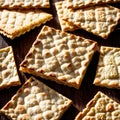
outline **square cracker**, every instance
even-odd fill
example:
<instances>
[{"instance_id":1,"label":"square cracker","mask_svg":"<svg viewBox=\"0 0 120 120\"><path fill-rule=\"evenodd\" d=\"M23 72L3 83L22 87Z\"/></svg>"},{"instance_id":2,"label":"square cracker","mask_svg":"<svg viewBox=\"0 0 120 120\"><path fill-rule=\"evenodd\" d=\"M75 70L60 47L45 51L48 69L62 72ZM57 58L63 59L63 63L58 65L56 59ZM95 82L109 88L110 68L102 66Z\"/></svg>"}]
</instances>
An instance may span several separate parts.
<instances>
[{"instance_id":1,"label":"square cracker","mask_svg":"<svg viewBox=\"0 0 120 120\"><path fill-rule=\"evenodd\" d=\"M53 18L51 14L44 12L40 10L23 10L25 11L20 10L14 11L16 10L11 10L3 9L5 10L0 10L0 33L6 36L11 39L15 39L14 38L19 36L25 33L26 32L31 31L29 30L36 28L34 27L40 26L40 25L45 23Z\"/></svg>"},{"instance_id":2,"label":"square cracker","mask_svg":"<svg viewBox=\"0 0 120 120\"><path fill-rule=\"evenodd\" d=\"M42 77L48 79L55 81L62 84L77 88L78 89L79 88L84 76L88 66L94 53L95 52L97 47L97 43L94 41L90 40L64 32L55 29L47 26L44 26L41 31L36 40L29 51L22 63L20 65L20 70L23 72L25 72Z\"/></svg>"},{"instance_id":3,"label":"square cracker","mask_svg":"<svg viewBox=\"0 0 120 120\"><path fill-rule=\"evenodd\" d=\"M65 111L69 108L72 103L72 101L64 96L55 91L43 83L33 77L32 77L26 81L23 85L11 99L1 110L2 114L3 113L13 120L50 120L56 120L60 119Z\"/></svg>"},{"instance_id":4,"label":"square cracker","mask_svg":"<svg viewBox=\"0 0 120 120\"><path fill-rule=\"evenodd\" d=\"M57 12L60 22L62 30L66 31L70 29L71 31L71 26L77 26L76 29L83 29L94 34L98 36L100 36L105 39L107 39L108 35L113 31L118 23L119 23L120 19L120 9L107 5L97 6L87 8L83 9L79 9L75 10L69 9L65 7L65 1L60 1L62 2L58 2L54 5L56 5ZM70 27L66 29L66 25L63 23L69 23ZM75 30L74 27L72 30ZM65 21L67 22L64 22Z\"/></svg>"},{"instance_id":5,"label":"square cracker","mask_svg":"<svg viewBox=\"0 0 120 120\"><path fill-rule=\"evenodd\" d=\"M26 8L24 9L38 8L49 8L50 6L50 1L48 0L0 0L0 8L14 9L18 8L16 9L21 9Z\"/></svg>"},{"instance_id":6,"label":"square cracker","mask_svg":"<svg viewBox=\"0 0 120 120\"><path fill-rule=\"evenodd\" d=\"M96 5L99 5L109 3L113 3L120 2L120 0L64 0L68 3L66 3L67 8L75 9L88 7Z\"/></svg>"},{"instance_id":7,"label":"square cracker","mask_svg":"<svg viewBox=\"0 0 120 120\"><path fill-rule=\"evenodd\" d=\"M8 47L0 49L0 89L12 87L10 86L16 86L21 84L17 71L17 70L14 58L13 51L11 46Z\"/></svg>"},{"instance_id":8,"label":"square cracker","mask_svg":"<svg viewBox=\"0 0 120 120\"><path fill-rule=\"evenodd\" d=\"M119 120L120 118L120 104L113 100L111 98L99 91L94 97L87 105L85 109L76 116L75 120Z\"/></svg>"},{"instance_id":9,"label":"square cracker","mask_svg":"<svg viewBox=\"0 0 120 120\"><path fill-rule=\"evenodd\" d=\"M110 88L120 88L120 48L111 47L101 46L99 60L97 69L95 78L94 83L95 85L102 86Z\"/></svg>"}]
</instances>

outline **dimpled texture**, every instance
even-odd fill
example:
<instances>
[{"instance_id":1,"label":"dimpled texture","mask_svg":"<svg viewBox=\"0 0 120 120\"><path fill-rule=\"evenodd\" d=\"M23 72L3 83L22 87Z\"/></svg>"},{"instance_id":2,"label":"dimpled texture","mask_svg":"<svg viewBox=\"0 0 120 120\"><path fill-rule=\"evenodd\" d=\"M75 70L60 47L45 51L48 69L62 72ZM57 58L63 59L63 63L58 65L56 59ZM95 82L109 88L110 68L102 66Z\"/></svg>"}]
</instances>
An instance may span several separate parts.
<instances>
[{"instance_id":1,"label":"dimpled texture","mask_svg":"<svg viewBox=\"0 0 120 120\"><path fill-rule=\"evenodd\" d=\"M110 88L116 88L120 89L120 76L119 78L120 74L120 48L110 47L105 46L101 46L99 60L97 69L95 78L94 83L95 85L102 86Z\"/></svg>"},{"instance_id":2,"label":"dimpled texture","mask_svg":"<svg viewBox=\"0 0 120 120\"><path fill-rule=\"evenodd\" d=\"M99 91L94 97L87 105L85 109L76 116L75 120L119 120L120 118L120 104L113 100L111 98Z\"/></svg>"},{"instance_id":3,"label":"dimpled texture","mask_svg":"<svg viewBox=\"0 0 120 120\"><path fill-rule=\"evenodd\" d=\"M58 12L56 13L61 14L57 16L62 18L60 18L60 22L63 21L63 20L72 25L70 27L70 31L71 30L75 30L73 29L75 28L71 29L71 27L72 26L77 26L77 29L83 29L96 35L101 37L105 39L107 39L109 34L113 31L118 23L119 23L120 19L120 11L119 9L108 5L96 6L83 9L79 9L75 10L66 8L65 5L65 1L61 1L56 3L56 7ZM61 27L64 31L65 31L69 30L68 27L66 30L66 26L64 25L65 24L59 23L65 27Z\"/></svg>"},{"instance_id":4,"label":"dimpled texture","mask_svg":"<svg viewBox=\"0 0 120 120\"><path fill-rule=\"evenodd\" d=\"M47 13L40 10L23 10L25 11L20 10L14 11L16 10L11 10L3 9L5 10L0 10L0 33L5 35L11 39L15 39L14 38L19 36L25 33L26 32L30 31L30 30L35 28L36 27L41 25L42 24L43 24L52 19L52 15Z\"/></svg>"},{"instance_id":5,"label":"dimpled texture","mask_svg":"<svg viewBox=\"0 0 120 120\"><path fill-rule=\"evenodd\" d=\"M120 2L120 0L66 0L67 3L66 4L68 8L74 8L75 9L89 7L90 6L103 4L110 3Z\"/></svg>"},{"instance_id":6,"label":"dimpled texture","mask_svg":"<svg viewBox=\"0 0 120 120\"><path fill-rule=\"evenodd\" d=\"M50 7L50 3L49 0L0 0L0 8L14 9L13 8L15 9L16 8L20 9L25 8L25 9L32 8L49 8Z\"/></svg>"},{"instance_id":7,"label":"dimpled texture","mask_svg":"<svg viewBox=\"0 0 120 120\"><path fill-rule=\"evenodd\" d=\"M73 31L79 29L79 27L75 25L74 25L71 23L67 21L66 21L63 19L64 15L64 11L62 6L62 2L56 2L55 5L58 17L60 24L62 30L65 31Z\"/></svg>"},{"instance_id":8,"label":"dimpled texture","mask_svg":"<svg viewBox=\"0 0 120 120\"><path fill-rule=\"evenodd\" d=\"M44 26L37 38L35 42L32 46L22 63L21 62L20 69L21 71L31 73L29 74L34 74L41 77L52 80L56 81L56 82L64 84L72 87L79 88L80 85L85 74L86 70L97 47L97 43L91 40L86 39L81 37L66 33L47 26Z\"/></svg>"},{"instance_id":9,"label":"dimpled texture","mask_svg":"<svg viewBox=\"0 0 120 120\"><path fill-rule=\"evenodd\" d=\"M32 77L28 79L18 91L11 99L1 110L2 114L3 113L13 120L50 120L56 120L60 119L60 118L63 114L70 106L72 102L71 100L60 94L47 86L43 83L33 77Z\"/></svg>"},{"instance_id":10,"label":"dimpled texture","mask_svg":"<svg viewBox=\"0 0 120 120\"><path fill-rule=\"evenodd\" d=\"M17 70L14 58L13 51L11 46L8 47L0 49L0 89L7 88L12 86L16 86L21 84L17 71Z\"/></svg>"}]
</instances>

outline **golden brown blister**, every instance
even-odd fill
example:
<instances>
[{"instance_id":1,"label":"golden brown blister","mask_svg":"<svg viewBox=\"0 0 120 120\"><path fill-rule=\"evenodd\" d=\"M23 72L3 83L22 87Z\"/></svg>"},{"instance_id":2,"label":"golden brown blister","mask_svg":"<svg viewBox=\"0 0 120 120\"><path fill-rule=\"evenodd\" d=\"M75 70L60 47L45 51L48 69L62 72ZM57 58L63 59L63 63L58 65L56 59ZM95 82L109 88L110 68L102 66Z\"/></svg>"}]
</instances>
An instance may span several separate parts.
<instances>
[{"instance_id":1,"label":"golden brown blister","mask_svg":"<svg viewBox=\"0 0 120 120\"><path fill-rule=\"evenodd\" d=\"M97 47L97 43L91 40L86 39L81 37L66 33L47 26L44 26L41 31L36 40L32 46L28 53L23 61L20 66L20 70L23 72L26 72L32 74L48 79L55 81L62 84L77 88L78 89L79 88L84 76L88 66L94 53L95 52Z\"/></svg>"},{"instance_id":2,"label":"golden brown blister","mask_svg":"<svg viewBox=\"0 0 120 120\"><path fill-rule=\"evenodd\" d=\"M109 3L113 3L120 2L120 0L65 0L66 2L67 9L68 8L75 9L88 7L96 5L106 4Z\"/></svg>"},{"instance_id":3,"label":"golden brown blister","mask_svg":"<svg viewBox=\"0 0 120 120\"><path fill-rule=\"evenodd\" d=\"M108 5L100 6L96 6L83 9L79 9L75 10L69 9L65 7L65 1L60 1L62 2L57 2L56 5L57 12L59 19L61 27L63 31L69 31L77 29L83 29L96 35L101 37L105 39L107 39L109 35L115 28L118 23L119 23L120 19L120 11L119 9ZM62 23L69 23L69 26L67 26L68 28L66 29L66 25ZM71 29L72 26L78 26L75 28ZM64 22L65 21L67 22Z\"/></svg>"},{"instance_id":4,"label":"golden brown blister","mask_svg":"<svg viewBox=\"0 0 120 120\"><path fill-rule=\"evenodd\" d=\"M24 9L39 8L49 8L50 6L50 1L48 0L0 0L0 8L14 9L18 8L16 9Z\"/></svg>"},{"instance_id":5,"label":"golden brown blister","mask_svg":"<svg viewBox=\"0 0 120 120\"><path fill-rule=\"evenodd\" d=\"M8 47L0 49L0 89L8 88L12 86L16 86L21 84L18 74L15 61L14 58L13 51L11 46Z\"/></svg>"},{"instance_id":6,"label":"golden brown blister","mask_svg":"<svg viewBox=\"0 0 120 120\"><path fill-rule=\"evenodd\" d=\"M65 111L69 108L72 103L72 101L64 96L55 91L43 83L33 77L30 77L17 92L6 105L2 108L0 112L4 113L6 115L13 120L23 120L21 119L30 120L57 120L61 118Z\"/></svg>"},{"instance_id":7,"label":"golden brown blister","mask_svg":"<svg viewBox=\"0 0 120 120\"><path fill-rule=\"evenodd\" d=\"M3 9L5 10L0 10L0 33L6 36L11 39L15 39L13 38L18 37L26 32L31 31L29 30L36 28L34 27L40 26L40 25L45 23L53 18L51 14L44 12L40 10L23 10L25 11L20 10L14 11L16 10L11 10Z\"/></svg>"},{"instance_id":8,"label":"golden brown blister","mask_svg":"<svg viewBox=\"0 0 120 120\"><path fill-rule=\"evenodd\" d=\"M120 74L120 48L111 47L101 46L99 60L97 69L96 74L96 76L94 82L95 85L100 86L111 88L120 88L120 76L119 78Z\"/></svg>"},{"instance_id":9,"label":"golden brown blister","mask_svg":"<svg viewBox=\"0 0 120 120\"><path fill-rule=\"evenodd\" d=\"M120 118L119 113L120 115L120 104L113 100L111 98L99 91L94 97L87 105L85 109L76 116L75 120L119 120Z\"/></svg>"}]
</instances>

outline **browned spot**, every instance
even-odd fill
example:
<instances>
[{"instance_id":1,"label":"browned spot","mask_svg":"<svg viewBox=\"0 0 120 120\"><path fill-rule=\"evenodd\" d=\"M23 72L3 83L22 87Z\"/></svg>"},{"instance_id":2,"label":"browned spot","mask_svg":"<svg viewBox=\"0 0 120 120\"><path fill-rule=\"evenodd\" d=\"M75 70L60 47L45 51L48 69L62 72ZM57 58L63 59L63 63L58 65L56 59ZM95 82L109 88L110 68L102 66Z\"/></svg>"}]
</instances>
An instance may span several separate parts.
<instances>
[{"instance_id":1,"label":"browned spot","mask_svg":"<svg viewBox=\"0 0 120 120\"><path fill-rule=\"evenodd\" d=\"M91 106L96 102L93 100L89 102L88 106Z\"/></svg>"},{"instance_id":2,"label":"browned spot","mask_svg":"<svg viewBox=\"0 0 120 120\"><path fill-rule=\"evenodd\" d=\"M25 60L21 63L21 67L22 66L26 67L26 65L28 62L29 61Z\"/></svg>"},{"instance_id":3,"label":"browned spot","mask_svg":"<svg viewBox=\"0 0 120 120\"><path fill-rule=\"evenodd\" d=\"M11 106L11 102L9 102L5 105L4 109L7 109Z\"/></svg>"},{"instance_id":4,"label":"browned spot","mask_svg":"<svg viewBox=\"0 0 120 120\"><path fill-rule=\"evenodd\" d=\"M31 67L31 68L28 69L33 70L35 69Z\"/></svg>"},{"instance_id":5,"label":"browned spot","mask_svg":"<svg viewBox=\"0 0 120 120\"><path fill-rule=\"evenodd\" d=\"M107 111L111 111L114 110L114 106L112 104L108 104L107 109Z\"/></svg>"},{"instance_id":6,"label":"browned spot","mask_svg":"<svg viewBox=\"0 0 120 120\"><path fill-rule=\"evenodd\" d=\"M28 86L29 84L27 81L24 85L24 87Z\"/></svg>"},{"instance_id":7,"label":"browned spot","mask_svg":"<svg viewBox=\"0 0 120 120\"><path fill-rule=\"evenodd\" d=\"M70 63L69 62L68 67L71 67L73 65Z\"/></svg>"},{"instance_id":8,"label":"browned spot","mask_svg":"<svg viewBox=\"0 0 120 120\"><path fill-rule=\"evenodd\" d=\"M36 45L40 43L41 42L37 39L35 43L33 44Z\"/></svg>"},{"instance_id":9,"label":"browned spot","mask_svg":"<svg viewBox=\"0 0 120 120\"><path fill-rule=\"evenodd\" d=\"M67 78L63 77L59 80L64 81L66 81L66 79Z\"/></svg>"},{"instance_id":10,"label":"browned spot","mask_svg":"<svg viewBox=\"0 0 120 120\"><path fill-rule=\"evenodd\" d=\"M37 72L41 73L44 73L44 70L40 70Z\"/></svg>"},{"instance_id":11,"label":"browned spot","mask_svg":"<svg viewBox=\"0 0 120 120\"><path fill-rule=\"evenodd\" d=\"M51 73L50 75L51 77L55 77L57 76L53 73Z\"/></svg>"},{"instance_id":12,"label":"browned spot","mask_svg":"<svg viewBox=\"0 0 120 120\"><path fill-rule=\"evenodd\" d=\"M32 53L30 53L25 56L28 57L32 56Z\"/></svg>"}]
</instances>

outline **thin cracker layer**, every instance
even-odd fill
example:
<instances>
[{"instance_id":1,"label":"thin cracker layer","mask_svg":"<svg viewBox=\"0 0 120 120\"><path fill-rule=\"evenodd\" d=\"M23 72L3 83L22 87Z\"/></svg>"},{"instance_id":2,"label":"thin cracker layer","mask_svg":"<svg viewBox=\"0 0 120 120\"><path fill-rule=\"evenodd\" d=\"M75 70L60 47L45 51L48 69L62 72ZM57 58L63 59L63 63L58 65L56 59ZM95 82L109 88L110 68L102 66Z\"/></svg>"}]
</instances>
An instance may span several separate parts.
<instances>
[{"instance_id":1,"label":"thin cracker layer","mask_svg":"<svg viewBox=\"0 0 120 120\"><path fill-rule=\"evenodd\" d=\"M76 116L75 120L111 120L111 119L115 120L119 120L120 118L119 113L120 115L120 104L113 100L111 98L99 91L94 97L87 105L85 109Z\"/></svg>"},{"instance_id":2,"label":"thin cracker layer","mask_svg":"<svg viewBox=\"0 0 120 120\"><path fill-rule=\"evenodd\" d=\"M14 56L13 51L11 46L8 47L0 49L0 89L12 87L10 86L16 86L21 84L18 74L15 61L14 58Z\"/></svg>"},{"instance_id":3,"label":"thin cracker layer","mask_svg":"<svg viewBox=\"0 0 120 120\"><path fill-rule=\"evenodd\" d=\"M30 77L17 92L6 105L2 108L0 112L4 113L6 115L13 120L23 120L21 119L30 120L57 120L61 118L63 114L70 106L72 102L71 100L60 94L47 86L43 83L33 77Z\"/></svg>"},{"instance_id":4,"label":"thin cracker layer","mask_svg":"<svg viewBox=\"0 0 120 120\"><path fill-rule=\"evenodd\" d=\"M97 43L91 40L85 39L85 38L66 33L47 26L44 26L41 31L36 40L29 51L22 63L21 62L20 69L21 71L36 75L41 77L55 81L62 84L77 88L78 89L79 88L85 74L87 68L90 62L95 51L96 51Z\"/></svg>"},{"instance_id":5,"label":"thin cracker layer","mask_svg":"<svg viewBox=\"0 0 120 120\"><path fill-rule=\"evenodd\" d=\"M120 48L110 47L105 46L101 46L99 60L97 69L95 78L94 83L95 85L100 86L111 88L118 88L119 90L120 86Z\"/></svg>"},{"instance_id":6,"label":"thin cracker layer","mask_svg":"<svg viewBox=\"0 0 120 120\"><path fill-rule=\"evenodd\" d=\"M75 9L88 7L98 5L110 3L113 3L120 2L120 0L65 0L66 2L67 9L68 8Z\"/></svg>"},{"instance_id":7,"label":"thin cracker layer","mask_svg":"<svg viewBox=\"0 0 120 120\"><path fill-rule=\"evenodd\" d=\"M50 1L48 0L13 0L15 1L11 0L0 0L0 8L14 9L18 8L16 9L24 9L39 8L49 8L50 6Z\"/></svg>"},{"instance_id":8,"label":"thin cracker layer","mask_svg":"<svg viewBox=\"0 0 120 120\"><path fill-rule=\"evenodd\" d=\"M29 30L36 28L34 27L40 26L40 25L45 23L53 18L51 14L44 12L40 10L26 10L22 11L20 10L16 11L14 10L9 10L3 9L5 10L0 10L0 33L6 36L11 39L15 39L13 38L18 37L26 32L31 31Z\"/></svg>"},{"instance_id":9,"label":"thin cracker layer","mask_svg":"<svg viewBox=\"0 0 120 120\"><path fill-rule=\"evenodd\" d=\"M83 9L79 9L75 10L69 9L65 7L65 1L60 1L62 2L57 2L56 5L57 12L60 22L62 30L67 31L71 31L71 26L77 26L77 29L83 29L96 35L101 37L105 39L107 39L109 35L115 28L118 23L119 23L120 19L120 11L119 9L108 5L100 6L96 6ZM62 23L69 23L70 27L68 25L66 30L66 25ZM72 31L76 29L73 28Z\"/></svg>"}]
</instances>

